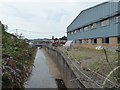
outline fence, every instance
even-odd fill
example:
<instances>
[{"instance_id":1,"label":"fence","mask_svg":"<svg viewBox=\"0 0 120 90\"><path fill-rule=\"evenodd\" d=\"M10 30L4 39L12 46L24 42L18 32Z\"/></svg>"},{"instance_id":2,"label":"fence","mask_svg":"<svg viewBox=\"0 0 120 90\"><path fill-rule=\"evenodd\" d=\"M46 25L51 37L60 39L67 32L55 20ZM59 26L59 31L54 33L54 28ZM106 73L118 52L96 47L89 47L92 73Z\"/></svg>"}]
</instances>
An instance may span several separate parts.
<instances>
[{"instance_id":1,"label":"fence","mask_svg":"<svg viewBox=\"0 0 120 90\"><path fill-rule=\"evenodd\" d=\"M118 86L117 83L115 83L111 81L107 78L102 76L102 75L97 74L97 73L90 70L91 71L87 71L89 72L89 76L87 75L83 72L82 72L81 68L79 68L80 63L77 63L72 60L69 60L71 59L67 56L65 56L64 52L62 52L63 50L58 49L60 48L56 48L46 47L46 50L50 56L51 56L53 60L57 65L60 71L61 75L62 78L66 86L66 87L71 88L103 88L104 86L107 87L111 88L115 86L115 87ZM103 84L104 79L105 80L107 81L106 85Z\"/></svg>"}]
</instances>

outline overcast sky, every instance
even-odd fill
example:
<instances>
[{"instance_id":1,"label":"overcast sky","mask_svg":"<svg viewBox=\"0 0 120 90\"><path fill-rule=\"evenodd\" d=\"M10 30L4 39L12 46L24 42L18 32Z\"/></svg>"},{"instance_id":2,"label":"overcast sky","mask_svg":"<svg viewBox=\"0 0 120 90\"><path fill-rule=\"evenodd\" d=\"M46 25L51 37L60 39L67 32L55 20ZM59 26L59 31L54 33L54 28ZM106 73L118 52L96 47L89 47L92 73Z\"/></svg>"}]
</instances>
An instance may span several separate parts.
<instances>
[{"instance_id":1,"label":"overcast sky","mask_svg":"<svg viewBox=\"0 0 120 90\"><path fill-rule=\"evenodd\" d=\"M8 28L8 32L13 33L15 33L17 28L19 30L17 30L19 34L21 33L27 38L50 38L53 36L59 38L65 35L66 37L66 29L67 27L80 12L85 9L103 2L109 0L91 0L93 1L87 0L1 0L0 3L0 21L2 21L2 23L8 25L9 29Z\"/></svg>"}]
</instances>

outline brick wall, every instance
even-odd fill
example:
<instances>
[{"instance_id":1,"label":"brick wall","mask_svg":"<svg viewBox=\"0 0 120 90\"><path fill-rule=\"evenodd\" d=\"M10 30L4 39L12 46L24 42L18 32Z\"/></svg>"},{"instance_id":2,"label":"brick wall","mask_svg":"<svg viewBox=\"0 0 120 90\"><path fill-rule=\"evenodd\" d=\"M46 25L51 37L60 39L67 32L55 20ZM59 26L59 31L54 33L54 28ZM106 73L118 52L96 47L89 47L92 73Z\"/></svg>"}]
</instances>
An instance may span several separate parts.
<instances>
[{"instance_id":1,"label":"brick wall","mask_svg":"<svg viewBox=\"0 0 120 90\"><path fill-rule=\"evenodd\" d=\"M82 39L82 44L84 44L84 39Z\"/></svg>"},{"instance_id":2,"label":"brick wall","mask_svg":"<svg viewBox=\"0 0 120 90\"><path fill-rule=\"evenodd\" d=\"M92 48L94 48L94 49L98 46L102 46L108 48L117 48L118 47L117 38L118 37L109 37L109 44L102 43L102 38L97 38L97 44L91 44L91 39L88 39L88 44L84 44L84 39L82 40L82 44L77 44L77 47Z\"/></svg>"},{"instance_id":3,"label":"brick wall","mask_svg":"<svg viewBox=\"0 0 120 90\"><path fill-rule=\"evenodd\" d=\"M114 45L118 43L117 38L118 37L110 37L109 40L109 44Z\"/></svg>"},{"instance_id":4,"label":"brick wall","mask_svg":"<svg viewBox=\"0 0 120 90\"><path fill-rule=\"evenodd\" d=\"M91 39L88 39L88 44L91 44Z\"/></svg>"}]
</instances>

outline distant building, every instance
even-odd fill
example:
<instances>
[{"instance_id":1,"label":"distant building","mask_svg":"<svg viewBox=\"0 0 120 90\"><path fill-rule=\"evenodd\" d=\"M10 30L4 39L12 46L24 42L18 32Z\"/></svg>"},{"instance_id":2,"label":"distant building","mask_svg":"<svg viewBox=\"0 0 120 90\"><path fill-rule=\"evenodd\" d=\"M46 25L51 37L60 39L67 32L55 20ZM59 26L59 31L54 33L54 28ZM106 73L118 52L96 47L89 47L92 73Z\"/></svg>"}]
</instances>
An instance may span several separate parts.
<instances>
[{"instance_id":1,"label":"distant building","mask_svg":"<svg viewBox=\"0 0 120 90\"><path fill-rule=\"evenodd\" d=\"M54 36L52 36L52 40L54 40Z\"/></svg>"},{"instance_id":2,"label":"distant building","mask_svg":"<svg viewBox=\"0 0 120 90\"><path fill-rule=\"evenodd\" d=\"M109 47L113 47L113 48L117 46L120 42L120 1L118 2L105 2L100 4L87 9L82 11L73 21L67 28L67 40L74 40L74 41L76 44L91 47L95 47L99 45Z\"/></svg>"}]
</instances>

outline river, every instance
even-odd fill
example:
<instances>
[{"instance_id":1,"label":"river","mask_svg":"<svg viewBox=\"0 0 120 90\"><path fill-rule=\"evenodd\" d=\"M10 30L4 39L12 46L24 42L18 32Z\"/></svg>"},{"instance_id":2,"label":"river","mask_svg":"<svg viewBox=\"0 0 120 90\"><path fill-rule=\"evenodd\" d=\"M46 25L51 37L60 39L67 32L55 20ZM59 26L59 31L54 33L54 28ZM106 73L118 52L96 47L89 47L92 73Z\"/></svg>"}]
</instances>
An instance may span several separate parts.
<instances>
[{"instance_id":1,"label":"river","mask_svg":"<svg viewBox=\"0 0 120 90\"><path fill-rule=\"evenodd\" d=\"M49 68L44 55L41 49L38 48L38 50L36 54L36 56L34 62L34 66L30 76L26 82L25 87L26 88L57 88L57 85L55 80L50 73Z\"/></svg>"}]
</instances>

